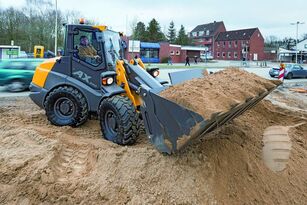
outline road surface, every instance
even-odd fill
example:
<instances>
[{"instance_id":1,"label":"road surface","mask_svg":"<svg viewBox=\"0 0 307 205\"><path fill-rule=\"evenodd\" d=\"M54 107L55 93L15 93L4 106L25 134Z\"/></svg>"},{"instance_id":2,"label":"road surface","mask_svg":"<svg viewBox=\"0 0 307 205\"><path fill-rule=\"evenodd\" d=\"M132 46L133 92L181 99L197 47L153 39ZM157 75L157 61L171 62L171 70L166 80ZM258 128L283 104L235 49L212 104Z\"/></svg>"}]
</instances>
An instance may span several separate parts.
<instances>
[{"instance_id":1,"label":"road surface","mask_svg":"<svg viewBox=\"0 0 307 205\"><path fill-rule=\"evenodd\" d=\"M271 78L269 75L269 69L271 68L251 67L247 68L241 68L249 72L254 73L264 78L271 79L277 79L275 78ZM169 67L165 68L163 68L163 64L158 67L162 68L160 70L160 77L164 80L165 80L169 81L168 74L169 72L184 71L182 70L197 69L195 68L178 68L170 69ZM29 91L16 93L12 93L5 91L5 88L0 86L0 97L10 97L23 96L27 96L29 95ZM303 84L307 85L307 79L293 79L289 80L285 79L285 83L288 84L288 83L295 84L299 84L297 85ZM222 70L225 68L213 68L209 67L208 70L210 72L216 72L220 70ZM206 65L204 64L199 64L199 68L206 68Z\"/></svg>"}]
</instances>

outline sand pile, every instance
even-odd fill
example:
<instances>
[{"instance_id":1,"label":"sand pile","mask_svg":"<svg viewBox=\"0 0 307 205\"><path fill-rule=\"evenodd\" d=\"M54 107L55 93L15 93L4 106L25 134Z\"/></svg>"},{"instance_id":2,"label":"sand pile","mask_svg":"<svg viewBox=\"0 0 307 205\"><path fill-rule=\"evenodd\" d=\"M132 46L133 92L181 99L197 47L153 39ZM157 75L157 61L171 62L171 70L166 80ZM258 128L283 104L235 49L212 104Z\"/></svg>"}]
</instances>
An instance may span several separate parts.
<instances>
[{"instance_id":1,"label":"sand pile","mask_svg":"<svg viewBox=\"0 0 307 205\"><path fill-rule=\"evenodd\" d=\"M169 88L160 93L161 96L186 107L202 115L206 119L210 118L213 113L220 112L224 112L228 110L236 104L245 102L249 98L257 96L262 93L273 88L281 82L279 81L271 81L260 77L246 71L235 68L232 68L217 72L206 77L202 78L193 79Z\"/></svg>"},{"instance_id":2,"label":"sand pile","mask_svg":"<svg viewBox=\"0 0 307 205\"><path fill-rule=\"evenodd\" d=\"M1 98L0 105L0 204L135 204L304 204L307 200L307 159L307 125L302 125L290 130L289 137L293 143L289 161L285 170L275 173L265 166L262 157L262 135L267 126L280 125L291 125L306 121L294 111L286 111L278 108L267 102L263 102L225 126L219 128L209 134L210 140L201 140L177 155L165 156L159 153L147 141L143 135L135 146L123 147L101 139L99 121L90 121L78 128L52 126L47 120L44 113L27 98L7 99Z\"/></svg>"}]
</instances>

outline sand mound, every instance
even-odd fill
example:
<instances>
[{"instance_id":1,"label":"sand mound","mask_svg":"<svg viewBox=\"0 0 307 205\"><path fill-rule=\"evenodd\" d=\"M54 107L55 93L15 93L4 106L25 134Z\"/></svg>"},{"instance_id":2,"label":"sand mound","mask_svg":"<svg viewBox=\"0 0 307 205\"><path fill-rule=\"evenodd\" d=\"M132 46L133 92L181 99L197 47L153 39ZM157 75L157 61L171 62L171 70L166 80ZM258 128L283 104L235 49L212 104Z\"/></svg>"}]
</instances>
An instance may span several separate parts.
<instances>
[{"instance_id":1,"label":"sand mound","mask_svg":"<svg viewBox=\"0 0 307 205\"><path fill-rule=\"evenodd\" d=\"M281 82L277 81L271 81L260 77L246 71L235 68L230 68L215 73L204 78L193 79L171 87L163 91L159 95L186 107L202 115L205 119L209 119L213 113L220 112L225 112L235 105L244 102L249 98L257 96L262 93L273 88Z\"/></svg>"},{"instance_id":2,"label":"sand mound","mask_svg":"<svg viewBox=\"0 0 307 205\"><path fill-rule=\"evenodd\" d=\"M101 139L99 121L89 121L79 128L63 127L56 127L49 124L42 110L37 107L27 98L21 98L8 101L1 99L0 138L0 204L177 204L304 204L307 200L307 175L306 171L307 163L307 126L303 125L291 129L288 135L292 143L292 149L286 169L280 172L274 172L267 168L262 159L262 146L263 132L267 127L277 125L286 126L296 124L305 120L292 111L284 111L267 102L262 103L227 125L219 128L207 135L210 140L200 140L196 143L177 155L165 156L159 153L148 143L144 135L135 146L123 147Z\"/></svg>"}]
</instances>

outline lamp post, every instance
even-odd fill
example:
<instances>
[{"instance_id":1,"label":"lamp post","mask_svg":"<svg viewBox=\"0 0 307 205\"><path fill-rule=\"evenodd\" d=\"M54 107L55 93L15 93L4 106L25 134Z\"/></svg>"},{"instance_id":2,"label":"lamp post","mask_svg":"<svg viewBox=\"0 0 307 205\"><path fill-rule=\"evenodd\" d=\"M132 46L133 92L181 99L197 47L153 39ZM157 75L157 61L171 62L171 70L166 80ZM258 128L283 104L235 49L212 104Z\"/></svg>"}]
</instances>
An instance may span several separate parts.
<instances>
[{"instance_id":1,"label":"lamp post","mask_svg":"<svg viewBox=\"0 0 307 205\"><path fill-rule=\"evenodd\" d=\"M298 60L298 52L297 48L298 38L298 27L300 24L304 24L304 22L300 22L298 21L295 23L291 23L291 25L296 25L296 50L295 48L296 52L296 64Z\"/></svg>"},{"instance_id":2,"label":"lamp post","mask_svg":"<svg viewBox=\"0 0 307 205\"><path fill-rule=\"evenodd\" d=\"M58 28L57 23L58 19L57 6L57 0L55 0L55 43L54 52L57 57L57 35L58 31L57 33L57 26Z\"/></svg>"}]
</instances>

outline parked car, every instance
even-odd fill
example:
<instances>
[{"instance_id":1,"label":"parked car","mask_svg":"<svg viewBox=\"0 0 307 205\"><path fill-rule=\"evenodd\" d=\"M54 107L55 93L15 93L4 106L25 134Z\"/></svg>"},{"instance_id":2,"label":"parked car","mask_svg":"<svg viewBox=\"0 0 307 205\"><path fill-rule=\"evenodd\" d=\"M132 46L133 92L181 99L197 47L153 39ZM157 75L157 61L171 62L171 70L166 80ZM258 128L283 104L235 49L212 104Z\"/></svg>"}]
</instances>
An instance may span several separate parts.
<instances>
[{"instance_id":1,"label":"parked car","mask_svg":"<svg viewBox=\"0 0 307 205\"><path fill-rule=\"evenodd\" d=\"M285 67L285 78L289 79L296 78L307 78L307 69L305 69L301 66L297 64L286 64ZM277 67L270 69L269 73L271 77L278 77L279 73L279 68L275 68Z\"/></svg>"},{"instance_id":2,"label":"parked car","mask_svg":"<svg viewBox=\"0 0 307 205\"><path fill-rule=\"evenodd\" d=\"M211 54L207 54L204 53L200 54L200 59L203 61L213 60L213 56Z\"/></svg>"},{"instance_id":3,"label":"parked car","mask_svg":"<svg viewBox=\"0 0 307 205\"><path fill-rule=\"evenodd\" d=\"M5 59L0 61L0 86L6 86L7 90L11 92L18 92L26 90L29 86L31 82L35 69L44 59Z\"/></svg>"}]
</instances>

